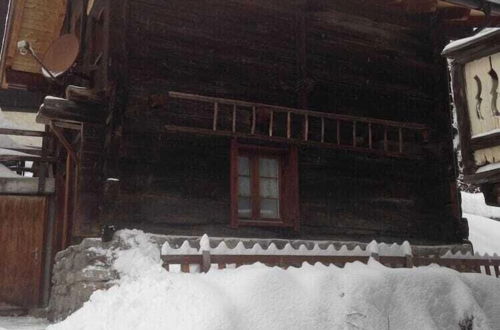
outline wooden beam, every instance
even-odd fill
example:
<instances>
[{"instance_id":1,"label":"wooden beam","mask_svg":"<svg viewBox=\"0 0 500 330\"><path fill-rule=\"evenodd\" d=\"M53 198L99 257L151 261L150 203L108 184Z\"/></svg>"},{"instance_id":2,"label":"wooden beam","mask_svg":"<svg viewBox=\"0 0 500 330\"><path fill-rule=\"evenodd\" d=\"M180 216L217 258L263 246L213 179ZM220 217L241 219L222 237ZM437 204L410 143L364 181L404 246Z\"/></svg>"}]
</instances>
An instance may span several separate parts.
<instances>
[{"instance_id":1,"label":"wooden beam","mask_svg":"<svg viewBox=\"0 0 500 330\"><path fill-rule=\"evenodd\" d=\"M47 136L47 133L43 131L27 130L18 129L0 128L0 135L10 135L23 136L27 136L42 137Z\"/></svg>"},{"instance_id":2,"label":"wooden beam","mask_svg":"<svg viewBox=\"0 0 500 330\"><path fill-rule=\"evenodd\" d=\"M51 121L50 126L50 127L52 131L59 141L63 146L67 152L70 157L71 157L73 161L77 162L77 157L72 145L71 144L65 137L62 131L58 128L54 126L52 122Z\"/></svg>"},{"instance_id":3,"label":"wooden beam","mask_svg":"<svg viewBox=\"0 0 500 330\"><path fill-rule=\"evenodd\" d=\"M51 97L46 97L38 112L37 122L47 124L52 120L79 123L83 122L96 123L104 123L106 115L104 107L99 105L76 102L64 99Z\"/></svg>"}]
</instances>

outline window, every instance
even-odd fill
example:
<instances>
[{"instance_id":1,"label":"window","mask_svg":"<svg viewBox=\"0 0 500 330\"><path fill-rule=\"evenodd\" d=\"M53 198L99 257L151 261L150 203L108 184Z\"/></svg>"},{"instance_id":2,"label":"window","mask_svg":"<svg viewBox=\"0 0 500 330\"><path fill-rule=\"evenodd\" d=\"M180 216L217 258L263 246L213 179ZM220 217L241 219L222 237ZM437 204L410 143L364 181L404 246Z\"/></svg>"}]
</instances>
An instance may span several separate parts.
<instances>
[{"instance_id":1,"label":"window","mask_svg":"<svg viewBox=\"0 0 500 330\"><path fill-rule=\"evenodd\" d=\"M231 221L232 226L247 225L288 226L292 226L298 229L298 202L297 167L297 153L296 148L280 149L239 144L233 140L231 151L232 212Z\"/></svg>"}]
</instances>

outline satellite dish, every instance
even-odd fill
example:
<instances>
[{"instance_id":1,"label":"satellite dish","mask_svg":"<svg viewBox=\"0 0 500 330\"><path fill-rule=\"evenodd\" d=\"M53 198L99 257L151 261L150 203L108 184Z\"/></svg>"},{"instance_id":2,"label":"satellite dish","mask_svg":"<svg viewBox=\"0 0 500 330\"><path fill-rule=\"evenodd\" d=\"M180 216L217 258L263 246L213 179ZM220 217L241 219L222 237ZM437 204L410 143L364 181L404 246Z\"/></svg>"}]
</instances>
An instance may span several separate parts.
<instances>
[{"instance_id":1,"label":"satellite dish","mask_svg":"<svg viewBox=\"0 0 500 330\"><path fill-rule=\"evenodd\" d=\"M69 70L77 58L80 49L79 40L74 34L64 34L56 40L52 42L44 56L42 62L44 67L42 70L43 75L48 78L57 77Z\"/></svg>"}]
</instances>

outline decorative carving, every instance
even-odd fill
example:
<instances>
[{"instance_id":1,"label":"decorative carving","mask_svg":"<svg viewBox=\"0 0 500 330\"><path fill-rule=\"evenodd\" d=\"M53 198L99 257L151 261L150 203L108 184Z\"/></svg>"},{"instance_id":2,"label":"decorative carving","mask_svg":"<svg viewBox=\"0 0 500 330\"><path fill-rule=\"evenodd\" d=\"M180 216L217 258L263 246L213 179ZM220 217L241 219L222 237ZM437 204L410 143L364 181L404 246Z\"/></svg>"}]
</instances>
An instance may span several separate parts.
<instances>
[{"instance_id":1,"label":"decorative carving","mask_svg":"<svg viewBox=\"0 0 500 330\"><path fill-rule=\"evenodd\" d=\"M484 119L484 117L482 115L481 109L482 99L481 95L482 93L482 83L480 79L477 75L474 76L474 80L476 83L477 88L476 101L476 114L478 119Z\"/></svg>"},{"instance_id":2,"label":"decorative carving","mask_svg":"<svg viewBox=\"0 0 500 330\"><path fill-rule=\"evenodd\" d=\"M499 80L497 72L493 69L491 56L489 59L490 63L490 70L488 73L492 81L492 86L490 94L491 94L491 109L493 116L499 116L500 114L497 107L498 94L498 90Z\"/></svg>"}]
</instances>

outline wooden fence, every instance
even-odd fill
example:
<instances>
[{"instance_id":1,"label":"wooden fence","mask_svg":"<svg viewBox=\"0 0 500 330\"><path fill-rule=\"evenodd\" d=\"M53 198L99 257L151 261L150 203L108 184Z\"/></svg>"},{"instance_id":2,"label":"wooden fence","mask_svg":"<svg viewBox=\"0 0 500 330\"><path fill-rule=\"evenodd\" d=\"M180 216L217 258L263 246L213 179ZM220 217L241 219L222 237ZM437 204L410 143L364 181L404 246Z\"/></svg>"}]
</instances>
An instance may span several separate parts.
<instances>
[{"instance_id":1,"label":"wooden fence","mask_svg":"<svg viewBox=\"0 0 500 330\"><path fill-rule=\"evenodd\" d=\"M178 266L181 272L207 272L211 269L223 269L231 267L238 267L244 265L248 265L259 262L271 266L278 266L283 268L294 267L299 267L304 263L314 264L319 263L326 265L335 265L341 267L348 263L357 261L367 263L370 258L369 256L356 256L292 255L234 255L212 254L208 251L204 251L200 254L182 255L163 255L162 258L164 267L168 270L173 270L174 266ZM460 258L434 257L416 257L411 255L401 256L380 256L377 254L371 254L371 257L387 267L396 268L409 268L434 264L446 267L462 272L480 273L496 277L500 277L500 258L496 257L492 258L475 256Z\"/></svg>"}]
</instances>

